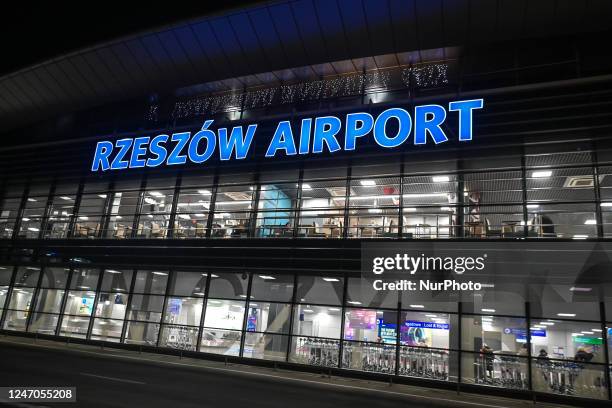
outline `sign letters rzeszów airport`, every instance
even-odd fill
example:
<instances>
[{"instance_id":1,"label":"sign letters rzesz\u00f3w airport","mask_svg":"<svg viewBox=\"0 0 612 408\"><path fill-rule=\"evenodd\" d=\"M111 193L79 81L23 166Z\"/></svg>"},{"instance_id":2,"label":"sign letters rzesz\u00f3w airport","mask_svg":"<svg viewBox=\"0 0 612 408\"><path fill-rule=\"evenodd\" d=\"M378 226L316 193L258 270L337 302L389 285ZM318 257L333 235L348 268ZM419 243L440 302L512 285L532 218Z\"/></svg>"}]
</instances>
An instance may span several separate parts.
<instances>
[{"instance_id":1,"label":"sign letters rzesz\u00f3w airport","mask_svg":"<svg viewBox=\"0 0 612 408\"><path fill-rule=\"evenodd\" d=\"M365 112L348 113L343 119L335 116L323 116L301 119L300 129L294 129L288 120L278 122L265 154L267 158L283 156L306 155L356 150L360 138L371 136L376 144L383 148L392 149L406 143L412 133L414 145L425 145L431 140L436 145L450 140L442 126L446 120L447 111L458 112L458 142L471 142L473 135L473 111L484 107L483 98L449 102L448 107L434 104L416 106L412 115L403 108L387 108L375 117ZM101 141L97 143L91 168L92 171L123 170L121 169L181 165L188 163L204 164L217 152L221 161L247 159L258 125L235 126L230 130L220 127L216 131L210 130L214 120L206 120L201 129L195 133L185 132L119 139L115 141Z\"/></svg>"}]
</instances>

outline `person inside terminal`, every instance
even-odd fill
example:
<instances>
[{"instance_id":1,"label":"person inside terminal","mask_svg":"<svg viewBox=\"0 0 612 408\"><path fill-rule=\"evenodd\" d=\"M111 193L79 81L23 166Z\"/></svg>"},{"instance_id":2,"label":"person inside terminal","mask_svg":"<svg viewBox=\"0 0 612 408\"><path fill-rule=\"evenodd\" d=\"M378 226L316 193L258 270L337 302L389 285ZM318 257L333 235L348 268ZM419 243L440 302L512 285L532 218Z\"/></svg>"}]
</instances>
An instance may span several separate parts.
<instances>
[{"instance_id":1,"label":"person inside terminal","mask_svg":"<svg viewBox=\"0 0 612 408\"><path fill-rule=\"evenodd\" d=\"M63 342L68 349L79 344L249 364L438 388L591 406L612 401L612 109L612 1L284 0L247 5L105 40L0 75L0 341L25 342L27 337Z\"/></svg>"}]
</instances>

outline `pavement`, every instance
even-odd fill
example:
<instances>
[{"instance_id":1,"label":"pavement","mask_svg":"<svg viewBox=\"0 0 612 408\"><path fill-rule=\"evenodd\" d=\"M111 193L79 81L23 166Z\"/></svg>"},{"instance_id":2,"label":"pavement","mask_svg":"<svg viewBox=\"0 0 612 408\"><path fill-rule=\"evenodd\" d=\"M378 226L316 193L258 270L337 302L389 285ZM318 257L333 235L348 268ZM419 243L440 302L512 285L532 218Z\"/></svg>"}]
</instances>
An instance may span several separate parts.
<instances>
[{"instance_id":1,"label":"pavement","mask_svg":"<svg viewBox=\"0 0 612 408\"><path fill-rule=\"evenodd\" d=\"M348 407L352 408L423 407L467 407L472 408L505 407L534 407L534 402L507 398L398 384L309 373L240 364L227 364L223 362L100 347L96 346L0 335L0 386L76 386L77 403L20 403L11 405L0 399L7 406L30 407L152 407L175 408L179 407L252 408L331 408ZM563 406L537 402L536 407L558 407Z\"/></svg>"}]
</instances>

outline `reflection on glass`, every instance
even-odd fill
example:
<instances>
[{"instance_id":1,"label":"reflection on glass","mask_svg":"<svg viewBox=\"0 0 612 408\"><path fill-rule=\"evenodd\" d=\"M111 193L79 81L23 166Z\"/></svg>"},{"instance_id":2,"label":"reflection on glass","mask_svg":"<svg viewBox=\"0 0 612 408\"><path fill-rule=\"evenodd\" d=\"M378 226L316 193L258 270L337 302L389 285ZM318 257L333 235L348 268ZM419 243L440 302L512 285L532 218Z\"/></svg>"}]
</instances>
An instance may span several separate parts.
<instances>
[{"instance_id":1,"label":"reflection on glass","mask_svg":"<svg viewBox=\"0 0 612 408\"><path fill-rule=\"evenodd\" d=\"M160 333L159 346L163 347L189 351L195 351L196 349L198 333L198 329L193 327L174 325L164 325Z\"/></svg>"},{"instance_id":2,"label":"reflection on glass","mask_svg":"<svg viewBox=\"0 0 612 408\"><path fill-rule=\"evenodd\" d=\"M366 343L347 341L343 341L343 348L342 368L386 374L395 374L396 350L394 346L382 343Z\"/></svg>"},{"instance_id":3,"label":"reflection on glass","mask_svg":"<svg viewBox=\"0 0 612 408\"><path fill-rule=\"evenodd\" d=\"M31 332L49 335L53 335L55 333L59 319L59 316L55 314L38 313L34 313L32 317L28 331Z\"/></svg>"},{"instance_id":4,"label":"reflection on glass","mask_svg":"<svg viewBox=\"0 0 612 408\"><path fill-rule=\"evenodd\" d=\"M202 332L202 337L200 345L200 352L226 355L229 356L238 356L240 351L240 344L242 335L240 331L204 328Z\"/></svg>"},{"instance_id":5,"label":"reflection on glass","mask_svg":"<svg viewBox=\"0 0 612 408\"><path fill-rule=\"evenodd\" d=\"M289 336L258 333L247 332L246 334L243 355L245 357L250 358L281 361L285 361L288 346Z\"/></svg>"},{"instance_id":6,"label":"reflection on glass","mask_svg":"<svg viewBox=\"0 0 612 408\"><path fill-rule=\"evenodd\" d=\"M204 324L205 327L238 330L242 329L245 310L245 302L213 299L209 299L208 298Z\"/></svg>"},{"instance_id":7,"label":"reflection on glass","mask_svg":"<svg viewBox=\"0 0 612 408\"><path fill-rule=\"evenodd\" d=\"M123 320L102 319L96 318L93 325L92 329L91 338L93 340L98 340L114 342L119 342L121 338L121 334L123 326Z\"/></svg>"},{"instance_id":8,"label":"reflection on glass","mask_svg":"<svg viewBox=\"0 0 612 408\"><path fill-rule=\"evenodd\" d=\"M125 343L130 344L136 344L152 346L156 346L160 327L160 325L155 323L137 322L128 321L127 324Z\"/></svg>"},{"instance_id":9,"label":"reflection on glass","mask_svg":"<svg viewBox=\"0 0 612 408\"><path fill-rule=\"evenodd\" d=\"M199 326L201 318L203 301L201 298L183 298L171 297L167 299L166 309L164 316L164 323L184 325L195 326Z\"/></svg>"}]
</instances>

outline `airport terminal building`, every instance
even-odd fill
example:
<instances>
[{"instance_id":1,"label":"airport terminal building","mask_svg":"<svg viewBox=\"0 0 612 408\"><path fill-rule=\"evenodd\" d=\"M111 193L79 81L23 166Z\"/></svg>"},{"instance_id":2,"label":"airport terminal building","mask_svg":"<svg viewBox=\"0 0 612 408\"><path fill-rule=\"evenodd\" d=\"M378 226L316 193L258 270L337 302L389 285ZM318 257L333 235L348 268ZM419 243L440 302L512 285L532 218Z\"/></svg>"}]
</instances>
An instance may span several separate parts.
<instances>
[{"instance_id":1,"label":"airport terminal building","mask_svg":"<svg viewBox=\"0 0 612 408\"><path fill-rule=\"evenodd\" d=\"M0 329L3 334L45 338L279 366L392 381L569 401L610 399L612 297L607 292L612 265L612 54L604 39L610 37L612 4L605 1L449 1L294 0L269 3L176 24L83 49L0 78L0 119L3 143L0 147ZM488 254L484 290L452 296L404 291L377 292L364 283L364 252L390 245L417 256L471 253ZM425 277L440 278L434 267Z\"/></svg>"}]
</instances>

